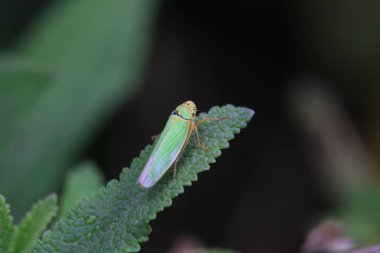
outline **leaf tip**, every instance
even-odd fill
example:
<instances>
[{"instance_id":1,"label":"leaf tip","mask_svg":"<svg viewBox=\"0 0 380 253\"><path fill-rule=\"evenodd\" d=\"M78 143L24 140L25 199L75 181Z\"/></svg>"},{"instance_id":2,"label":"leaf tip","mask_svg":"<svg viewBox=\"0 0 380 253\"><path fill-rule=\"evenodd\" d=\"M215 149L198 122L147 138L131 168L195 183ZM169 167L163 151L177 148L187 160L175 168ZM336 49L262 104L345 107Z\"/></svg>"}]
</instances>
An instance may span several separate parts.
<instances>
[{"instance_id":1,"label":"leaf tip","mask_svg":"<svg viewBox=\"0 0 380 253\"><path fill-rule=\"evenodd\" d=\"M46 200L50 201L56 204L58 201L58 195L55 193L50 193L46 198Z\"/></svg>"},{"instance_id":2,"label":"leaf tip","mask_svg":"<svg viewBox=\"0 0 380 253\"><path fill-rule=\"evenodd\" d=\"M254 110L249 108L245 108L248 114L249 121L252 119L255 114L255 111Z\"/></svg>"}]
</instances>

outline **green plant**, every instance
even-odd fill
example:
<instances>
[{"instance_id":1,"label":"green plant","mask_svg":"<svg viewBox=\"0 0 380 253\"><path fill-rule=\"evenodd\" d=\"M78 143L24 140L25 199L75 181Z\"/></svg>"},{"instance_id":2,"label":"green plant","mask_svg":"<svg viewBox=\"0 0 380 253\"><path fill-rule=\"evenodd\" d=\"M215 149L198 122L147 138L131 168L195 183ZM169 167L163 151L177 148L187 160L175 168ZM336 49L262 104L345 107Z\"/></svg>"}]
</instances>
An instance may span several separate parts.
<instances>
[{"instance_id":1,"label":"green plant","mask_svg":"<svg viewBox=\"0 0 380 253\"><path fill-rule=\"evenodd\" d=\"M203 144L209 148L207 152L196 147L195 135L191 137L185 152L179 163L176 178L172 177L171 173L167 173L155 186L149 189L143 189L136 184L136 180L153 147L149 144L141 153L139 157L134 159L130 167L123 169L119 180L112 180L104 187L82 199L65 215L54 224L51 229L44 233L41 240L37 240L31 252L136 252L140 250L140 243L148 240L151 229L149 222L155 218L158 212L171 205L173 198L184 191L184 186L190 185L197 180L197 174L209 169L209 164L215 162L215 158L221 155L221 150L229 146L228 141L234 138L253 116L253 111L246 108L228 105L221 107L213 107L208 114L202 113L198 116L197 120L207 117L220 117L229 116L225 121L210 122L199 127L199 133ZM10 220L8 208L2 208L3 212L1 217L5 217L2 221L8 228L3 236L14 233L9 225ZM76 175L69 177L72 182L81 177L86 170L82 168ZM76 183L66 183L66 192L70 192L70 188ZM94 166L90 164L84 164L80 167L89 167L88 170L92 170ZM91 178L95 178L99 176L90 172ZM70 201L71 205L77 201ZM33 231L33 238L37 232ZM84 192L91 191L92 187ZM15 253L23 251L11 251ZM1 204L6 207L5 203Z\"/></svg>"},{"instance_id":2,"label":"green plant","mask_svg":"<svg viewBox=\"0 0 380 253\"><path fill-rule=\"evenodd\" d=\"M0 210L1 214L0 221L0 253L25 253L30 251L35 241L46 228L47 225L56 214L58 208L57 205L57 197L55 194L51 194L44 199L37 202L25 216L18 226L12 226L12 218L9 212L9 207L5 202L4 197L0 195Z\"/></svg>"}]
</instances>

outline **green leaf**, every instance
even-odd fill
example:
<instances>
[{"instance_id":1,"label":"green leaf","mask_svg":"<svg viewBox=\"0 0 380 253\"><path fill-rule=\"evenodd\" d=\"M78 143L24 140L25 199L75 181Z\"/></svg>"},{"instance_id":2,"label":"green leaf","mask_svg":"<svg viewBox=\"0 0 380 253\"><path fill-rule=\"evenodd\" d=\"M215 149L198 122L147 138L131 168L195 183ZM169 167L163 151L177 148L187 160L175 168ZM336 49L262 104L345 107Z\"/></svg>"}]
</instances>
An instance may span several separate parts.
<instances>
[{"instance_id":1,"label":"green leaf","mask_svg":"<svg viewBox=\"0 0 380 253\"><path fill-rule=\"evenodd\" d=\"M346 187L345 191L340 194L340 198L337 206L330 215L336 217L345 224L345 233L348 238L352 238L358 246L364 246L378 243L380 234L380 186L368 184L364 186L362 185L355 187Z\"/></svg>"},{"instance_id":2,"label":"green leaf","mask_svg":"<svg viewBox=\"0 0 380 253\"><path fill-rule=\"evenodd\" d=\"M14 228L12 224L12 217L10 213L9 205L5 202L5 198L1 195L0 196L0 253L8 253L9 247L10 247L10 243L14 233Z\"/></svg>"},{"instance_id":3,"label":"green leaf","mask_svg":"<svg viewBox=\"0 0 380 253\"><path fill-rule=\"evenodd\" d=\"M35 199L58 187L63 169L69 167L81 151L116 108L130 99L137 90L148 50L157 1L151 0L99 0L65 1L61 0L47 6L42 15L15 49L20 54L40 61L51 68L51 75L44 91L38 98L38 102L27 108L28 112L15 129L15 133L3 153L3 157L0 161L0 191L6 196L17 219Z\"/></svg>"},{"instance_id":4,"label":"green leaf","mask_svg":"<svg viewBox=\"0 0 380 253\"><path fill-rule=\"evenodd\" d=\"M102 186L103 182L103 178L95 164L91 162L86 162L81 164L76 167L67 175L62 195L60 202L60 206L59 211L61 217L65 215L79 200L88 195L92 192L98 190Z\"/></svg>"},{"instance_id":5,"label":"green leaf","mask_svg":"<svg viewBox=\"0 0 380 253\"><path fill-rule=\"evenodd\" d=\"M58 208L57 205L57 196L54 194L49 194L45 199L38 201L26 215L19 225L16 229L15 234L12 241L9 253L21 253L28 252L31 248L36 240L46 228L48 224L51 220L56 214Z\"/></svg>"},{"instance_id":6,"label":"green leaf","mask_svg":"<svg viewBox=\"0 0 380 253\"><path fill-rule=\"evenodd\" d=\"M125 168L120 175L120 180L111 180L106 187L102 188L95 194L79 202L77 206L70 210L67 216L57 222L49 233L45 233L41 241L37 242L32 252L36 253L51 252L89 252L93 253L98 252L134 252L139 251L141 242L147 241L151 229L148 223L155 218L158 212L171 205L172 199L184 191L184 186L188 186L197 180L198 173L209 169L209 164L215 162L215 158L221 155L221 150L229 146L228 141L234 138L234 134L240 133L240 128L244 128L254 113L251 109L229 105L222 107L213 107L208 114L202 113L197 120L207 117L220 117L229 116L226 120L208 122L198 128L202 143L209 148L208 152L196 147L196 140L193 134L183 156L178 164L176 179L169 171L156 185L148 189L143 189L135 183L149 156L152 149L150 145L142 151L139 157L133 160L130 169Z\"/></svg>"},{"instance_id":7,"label":"green leaf","mask_svg":"<svg viewBox=\"0 0 380 253\"><path fill-rule=\"evenodd\" d=\"M20 124L25 116L38 100L38 98L45 88L47 83L49 74L46 66L44 66L39 62L18 55L10 54L0 55L0 119L4 119L0 127L0 162L5 151L11 144ZM0 168L0 178L9 181L13 179L2 175L2 171Z\"/></svg>"}]
</instances>

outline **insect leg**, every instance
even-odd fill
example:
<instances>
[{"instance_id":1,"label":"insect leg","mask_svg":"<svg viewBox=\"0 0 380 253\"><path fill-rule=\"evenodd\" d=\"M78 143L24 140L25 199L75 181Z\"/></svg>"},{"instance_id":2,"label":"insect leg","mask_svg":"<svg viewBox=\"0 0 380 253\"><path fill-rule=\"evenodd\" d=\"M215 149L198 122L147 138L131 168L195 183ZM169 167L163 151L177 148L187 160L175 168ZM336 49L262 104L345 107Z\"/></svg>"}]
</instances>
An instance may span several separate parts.
<instances>
[{"instance_id":1,"label":"insect leg","mask_svg":"<svg viewBox=\"0 0 380 253\"><path fill-rule=\"evenodd\" d=\"M223 120L228 118L228 116L220 118L207 118L203 119L195 124L197 125L195 126L199 126L207 122L208 121L216 121Z\"/></svg>"},{"instance_id":2,"label":"insect leg","mask_svg":"<svg viewBox=\"0 0 380 253\"><path fill-rule=\"evenodd\" d=\"M159 134L151 136L151 140L153 141L159 138L161 134L160 132Z\"/></svg>"},{"instance_id":3,"label":"insect leg","mask_svg":"<svg viewBox=\"0 0 380 253\"><path fill-rule=\"evenodd\" d=\"M173 177L174 179L176 175L176 173L177 169L176 171L177 164L179 160L180 159L176 159L174 163Z\"/></svg>"},{"instance_id":4,"label":"insect leg","mask_svg":"<svg viewBox=\"0 0 380 253\"><path fill-rule=\"evenodd\" d=\"M194 124L193 127L195 129L197 140L197 146L201 148L206 151L208 150L208 148L202 145L201 145L200 141L199 134L197 126L197 124Z\"/></svg>"}]
</instances>

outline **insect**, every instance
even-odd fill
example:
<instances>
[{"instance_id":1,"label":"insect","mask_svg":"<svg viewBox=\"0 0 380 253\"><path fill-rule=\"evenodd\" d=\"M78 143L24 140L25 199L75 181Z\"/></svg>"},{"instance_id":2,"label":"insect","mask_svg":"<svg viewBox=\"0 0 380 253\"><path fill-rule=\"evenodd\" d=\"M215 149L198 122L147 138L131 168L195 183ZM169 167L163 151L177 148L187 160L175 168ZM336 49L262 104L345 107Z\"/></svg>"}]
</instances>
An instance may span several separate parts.
<instances>
[{"instance_id":1,"label":"insect","mask_svg":"<svg viewBox=\"0 0 380 253\"><path fill-rule=\"evenodd\" d=\"M175 177L177 163L182 155L192 133L195 129L197 140L197 145L206 151L208 149L200 143L199 135L197 127L211 120L221 120L228 117L220 118L206 118L198 122L195 122L196 111L196 105L191 101L186 101L177 107L171 114L166 124L164 129L160 135L147 162L138 179L137 183L146 188L153 186L165 173L174 164L174 175Z\"/></svg>"}]
</instances>

